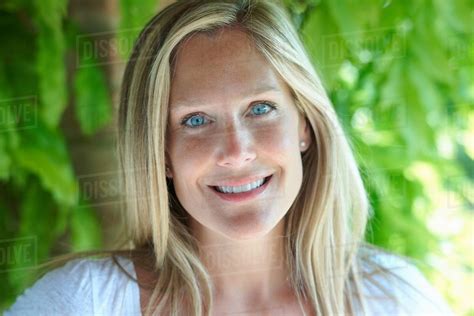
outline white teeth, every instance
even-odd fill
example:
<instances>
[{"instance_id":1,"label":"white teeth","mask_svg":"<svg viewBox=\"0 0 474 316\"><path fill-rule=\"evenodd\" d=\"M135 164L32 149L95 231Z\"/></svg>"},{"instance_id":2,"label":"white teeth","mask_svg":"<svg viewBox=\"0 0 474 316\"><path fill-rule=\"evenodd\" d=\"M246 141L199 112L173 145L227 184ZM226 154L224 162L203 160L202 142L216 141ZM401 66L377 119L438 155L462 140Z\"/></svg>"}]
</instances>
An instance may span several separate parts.
<instances>
[{"instance_id":1,"label":"white teeth","mask_svg":"<svg viewBox=\"0 0 474 316\"><path fill-rule=\"evenodd\" d=\"M238 193L250 191L261 186L264 182L264 178L261 179L256 181L245 185L238 186L232 187L234 186L216 186L217 190L224 193Z\"/></svg>"}]
</instances>

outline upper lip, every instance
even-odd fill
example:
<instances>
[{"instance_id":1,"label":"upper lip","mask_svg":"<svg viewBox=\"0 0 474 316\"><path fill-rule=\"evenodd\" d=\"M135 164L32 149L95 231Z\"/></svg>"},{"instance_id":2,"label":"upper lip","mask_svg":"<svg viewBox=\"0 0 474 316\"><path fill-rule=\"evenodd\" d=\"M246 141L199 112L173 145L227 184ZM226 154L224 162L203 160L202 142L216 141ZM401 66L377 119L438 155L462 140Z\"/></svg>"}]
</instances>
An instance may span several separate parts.
<instances>
[{"instance_id":1,"label":"upper lip","mask_svg":"<svg viewBox=\"0 0 474 316\"><path fill-rule=\"evenodd\" d=\"M238 186L252 183L253 182L271 176L271 174L267 174L265 175L256 175L238 178L230 178L225 180L219 181L212 185L210 186Z\"/></svg>"}]
</instances>

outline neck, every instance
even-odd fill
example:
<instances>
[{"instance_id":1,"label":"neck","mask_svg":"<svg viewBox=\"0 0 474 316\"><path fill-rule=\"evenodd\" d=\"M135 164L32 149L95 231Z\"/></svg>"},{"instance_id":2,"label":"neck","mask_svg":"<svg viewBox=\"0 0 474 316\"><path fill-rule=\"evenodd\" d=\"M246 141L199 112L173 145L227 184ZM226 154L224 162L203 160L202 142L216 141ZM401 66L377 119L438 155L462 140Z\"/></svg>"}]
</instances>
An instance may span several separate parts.
<instances>
[{"instance_id":1,"label":"neck","mask_svg":"<svg viewBox=\"0 0 474 316\"><path fill-rule=\"evenodd\" d=\"M213 282L216 305L223 304L231 304L242 308L250 306L275 304L280 297L287 296L291 289L285 257L284 219L270 233L262 237L245 240L232 240L212 232L206 231L197 235L200 251L200 257L207 269Z\"/></svg>"}]
</instances>

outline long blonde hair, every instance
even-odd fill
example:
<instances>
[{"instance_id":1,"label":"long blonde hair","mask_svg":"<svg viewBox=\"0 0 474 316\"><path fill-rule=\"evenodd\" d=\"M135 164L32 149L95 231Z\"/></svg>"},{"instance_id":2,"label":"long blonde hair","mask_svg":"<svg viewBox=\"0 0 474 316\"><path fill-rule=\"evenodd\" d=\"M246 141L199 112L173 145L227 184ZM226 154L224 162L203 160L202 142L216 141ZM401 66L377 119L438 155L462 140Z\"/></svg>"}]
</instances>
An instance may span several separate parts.
<instances>
[{"instance_id":1,"label":"long blonde hair","mask_svg":"<svg viewBox=\"0 0 474 316\"><path fill-rule=\"evenodd\" d=\"M268 0L203 1L178 1L165 8L145 26L135 45L124 74L119 114L118 154L123 177L123 186L127 199L124 215L128 231L127 238L132 241L134 249L149 249L153 255L154 267L159 277L147 307L147 314L152 312L177 314L184 309L183 301L194 315L210 314L212 307L212 286L209 274L198 256L198 247L187 226L187 213L180 204L171 183L165 176L166 142L170 85L176 51L184 40L199 32L212 33L223 28L238 28L246 32L254 42L257 48L291 89L297 107L311 126L313 140L309 149L302 155L303 171L302 187L286 216L286 255L293 286L299 300L308 301L317 315L339 315L353 313L356 305L364 311L364 300L361 294L360 264L358 252L362 245L370 208L362 181L353 154L330 101L286 13L278 3Z\"/></svg>"}]
</instances>

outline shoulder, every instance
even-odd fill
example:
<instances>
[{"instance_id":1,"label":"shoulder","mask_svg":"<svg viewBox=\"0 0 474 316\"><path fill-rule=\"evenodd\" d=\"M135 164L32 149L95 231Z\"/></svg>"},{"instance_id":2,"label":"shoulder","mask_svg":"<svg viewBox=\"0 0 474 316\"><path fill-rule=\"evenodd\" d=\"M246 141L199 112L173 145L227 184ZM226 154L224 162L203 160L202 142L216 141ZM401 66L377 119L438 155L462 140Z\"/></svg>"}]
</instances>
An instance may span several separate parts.
<instances>
[{"instance_id":1,"label":"shoulder","mask_svg":"<svg viewBox=\"0 0 474 316\"><path fill-rule=\"evenodd\" d=\"M71 260L63 266L51 271L46 274L18 297L13 305L5 312L5 316L12 315L89 315L99 313L108 313L114 311L134 311L134 300L138 300L137 288L135 292L133 277L135 276L132 262L124 257L116 257L117 261L111 258L93 259L79 259Z\"/></svg>"},{"instance_id":2,"label":"shoulder","mask_svg":"<svg viewBox=\"0 0 474 316\"><path fill-rule=\"evenodd\" d=\"M76 313L81 312L85 314L92 313L92 304L89 260L77 259L69 262L61 267L49 272L40 279L31 287L25 290L16 300L12 307L6 311L5 315L39 315L67 313Z\"/></svg>"},{"instance_id":3,"label":"shoulder","mask_svg":"<svg viewBox=\"0 0 474 316\"><path fill-rule=\"evenodd\" d=\"M366 252L363 266L364 282L364 295L367 300L369 309L374 315L381 314L406 315L453 315L448 306L438 291L433 287L411 259L383 251L371 250Z\"/></svg>"}]
</instances>

